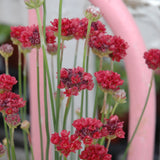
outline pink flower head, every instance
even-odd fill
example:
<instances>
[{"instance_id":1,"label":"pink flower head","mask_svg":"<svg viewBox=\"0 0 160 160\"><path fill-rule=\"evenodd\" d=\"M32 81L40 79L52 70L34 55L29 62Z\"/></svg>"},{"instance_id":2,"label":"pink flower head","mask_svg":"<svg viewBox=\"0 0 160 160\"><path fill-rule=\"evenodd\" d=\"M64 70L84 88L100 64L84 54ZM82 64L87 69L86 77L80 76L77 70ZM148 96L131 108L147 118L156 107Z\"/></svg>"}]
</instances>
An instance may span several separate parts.
<instances>
[{"instance_id":1,"label":"pink flower head","mask_svg":"<svg viewBox=\"0 0 160 160\"><path fill-rule=\"evenodd\" d=\"M92 79L92 75L89 73L83 71L83 68L79 67L71 69L62 68L61 70L60 77L60 85L57 87L61 89L65 88L66 89L64 93L65 94L69 97L69 96L76 95L74 96L78 95L78 92L84 89L92 90L94 86L93 80Z\"/></svg>"},{"instance_id":2,"label":"pink flower head","mask_svg":"<svg viewBox=\"0 0 160 160\"><path fill-rule=\"evenodd\" d=\"M145 62L148 66L148 68L155 70L160 67L160 50L158 49L150 49L150 50L144 53L144 56Z\"/></svg>"},{"instance_id":3,"label":"pink flower head","mask_svg":"<svg viewBox=\"0 0 160 160\"><path fill-rule=\"evenodd\" d=\"M120 79L120 74L117 73L112 71L107 70L105 71L102 70L102 71L95 72L94 74L96 78L98 84L101 89L112 94L112 92L118 90L120 85L122 85L124 81Z\"/></svg>"},{"instance_id":4,"label":"pink flower head","mask_svg":"<svg viewBox=\"0 0 160 160\"><path fill-rule=\"evenodd\" d=\"M51 139L51 143L52 143L56 145L56 149L62 154L66 157L69 157L67 156L71 153L69 152L74 152L75 154L75 151L80 149L82 148L81 146L81 142L79 141L77 136L73 135L72 135L69 137L70 132L65 131L67 130L62 130L60 134L60 135L57 133L52 134Z\"/></svg>"},{"instance_id":5,"label":"pink flower head","mask_svg":"<svg viewBox=\"0 0 160 160\"><path fill-rule=\"evenodd\" d=\"M17 82L16 78L9 75L3 74L1 74L0 77L0 93L2 93L7 92L12 90L13 84L14 86Z\"/></svg>"},{"instance_id":6,"label":"pink flower head","mask_svg":"<svg viewBox=\"0 0 160 160\"><path fill-rule=\"evenodd\" d=\"M74 121L72 125L76 128L76 130L75 135L81 138L85 144L89 143L93 143L92 142L93 139L97 139L101 138L100 129L102 127L102 123L101 121L96 119L97 118L92 119L94 118L80 118L82 119L78 119Z\"/></svg>"},{"instance_id":7,"label":"pink flower head","mask_svg":"<svg viewBox=\"0 0 160 160\"><path fill-rule=\"evenodd\" d=\"M19 112L19 108L21 108L25 106L25 100L24 102L22 97L21 99L20 96L12 92L6 92L2 94L0 94L0 111L2 111L6 113L6 114L8 113L17 113ZM9 112L8 111L9 109Z\"/></svg>"},{"instance_id":8,"label":"pink flower head","mask_svg":"<svg viewBox=\"0 0 160 160\"><path fill-rule=\"evenodd\" d=\"M19 40L21 36L22 32L26 30L26 27L22 26L11 26L11 31L10 35L12 40L15 45L16 43L16 45L20 43Z\"/></svg>"},{"instance_id":9,"label":"pink flower head","mask_svg":"<svg viewBox=\"0 0 160 160\"><path fill-rule=\"evenodd\" d=\"M4 144L3 146L1 142L0 145L0 158L4 156L6 151L6 150L4 146Z\"/></svg>"},{"instance_id":10,"label":"pink flower head","mask_svg":"<svg viewBox=\"0 0 160 160\"><path fill-rule=\"evenodd\" d=\"M47 26L46 29L46 42L48 45L48 43L53 44L57 41L55 41L56 38L53 31L52 32L52 27L51 26Z\"/></svg>"},{"instance_id":11,"label":"pink flower head","mask_svg":"<svg viewBox=\"0 0 160 160\"><path fill-rule=\"evenodd\" d=\"M102 132L102 136L105 136L109 139L115 139L117 137L121 138L125 138L125 132L123 130L123 123L124 123L123 121L121 122L118 117L117 115L111 115L109 119L105 119L104 122L101 132Z\"/></svg>"},{"instance_id":12,"label":"pink flower head","mask_svg":"<svg viewBox=\"0 0 160 160\"><path fill-rule=\"evenodd\" d=\"M97 144L95 145L90 145L87 147L85 147L85 150L81 152L80 156L79 154L80 159L87 160L111 160L112 156L106 152L108 152L108 151L104 146Z\"/></svg>"},{"instance_id":13,"label":"pink flower head","mask_svg":"<svg viewBox=\"0 0 160 160\"><path fill-rule=\"evenodd\" d=\"M67 40L69 40L73 38L72 29L72 23L70 19L66 18L62 18L62 26L61 31L62 39ZM52 27L53 32L54 30L56 37L58 34L58 19L54 19L52 23L51 21Z\"/></svg>"},{"instance_id":14,"label":"pink flower head","mask_svg":"<svg viewBox=\"0 0 160 160\"><path fill-rule=\"evenodd\" d=\"M7 44L2 44L0 47L0 53L4 58L8 58L13 54L13 50L14 50L12 46L13 45Z\"/></svg>"},{"instance_id":15,"label":"pink flower head","mask_svg":"<svg viewBox=\"0 0 160 160\"><path fill-rule=\"evenodd\" d=\"M11 114L8 114L5 118L5 120L10 128L16 128L19 124L20 126L20 122L21 120L19 114L15 113Z\"/></svg>"},{"instance_id":16,"label":"pink flower head","mask_svg":"<svg viewBox=\"0 0 160 160\"><path fill-rule=\"evenodd\" d=\"M119 37L116 36L106 35L102 32L96 32L93 34L91 34L89 42L89 45L92 49L93 53L101 57L106 56L112 58L112 60L118 61L118 62L125 57L127 53L126 52L127 47L128 49L128 44L124 40Z\"/></svg>"},{"instance_id":17,"label":"pink flower head","mask_svg":"<svg viewBox=\"0 0 160 160\"><path fill-rule=\"evenodd\" d=\"M38 26L34 25L33 26L27 27L26 26L26 30L22 32L20 39L19 39L22 44L23 47L30 47L34 48L35 47L39 47L40 45L40 38Z\"/></svg>"}]
</instances>

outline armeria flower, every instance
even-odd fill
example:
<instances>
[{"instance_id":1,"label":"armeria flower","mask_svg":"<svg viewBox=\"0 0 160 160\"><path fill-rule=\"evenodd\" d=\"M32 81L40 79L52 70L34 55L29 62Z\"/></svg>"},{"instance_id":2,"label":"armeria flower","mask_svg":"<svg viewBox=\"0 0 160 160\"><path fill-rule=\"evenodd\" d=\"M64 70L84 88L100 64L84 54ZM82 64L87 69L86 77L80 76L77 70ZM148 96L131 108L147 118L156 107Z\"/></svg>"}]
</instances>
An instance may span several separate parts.
<instances>
[{"instance_id":1,"label":"armeria flower","mask_svg":"<svg viewBox=\"0 0 160 160\"><path fill-rule=\"evenodd\" d=\"M116 102L121 103L126 103L126 94L125 90L121 89L118 90L113 93L113 97Z\"/></svg>"},{"instance_id":2,"label":"armeria flower","mask_svg":"<svg viewBox=\"0 0 160 160\"><path fill-rule=\"evenodd\" d=\"M17 128L18 125L20 125L20 121L21 121L19 114L15 113L11 114L8 114L5 118L5 120L10 128Z\"/></svg>"},{"instance_id":3,"label":"armeria flower","mask_svg":"<svg viewBox=\"0 0 160 160\"><path fill-rule=\"evenodd\" d=\"M52 54L52 56L57 54L58 48L58 44L51 43L47 43L47 51L51 56ZM62 45L60 45L60 49L62 49ZM65 48L65 45L63 45L63 48Z\"/></svg>"},{"instance_id":4,"label":"armeria flower","mask_svg":"<svg viewBox=\"0 0 160 160\"><path fill-rule=\"evenodd\" d=\"M70 19L66 18L62 18L62 26L61 31L62 39L65 40L69 40L73 38L72 29L72 23ZM56 36L58 36L58 19L54 19L52 23L51 21L52 26L52 30L54 31Z\"/></svg>"},{"instance_id":5,"label":"armeria flower","mask_svg":"<svg viewBox=\"0 0 160 160\"><path fill-rule=\"evenodd\" d=\"M0 112L6 112L4 113L9 114L17 113L19 112L19 108L21 108L25 106L25 101L23 101L23 98L22 98L18 95L12 92L6 92L2 94L0 94Z\"/></svg>"},{"instance_id":6,"label":"armeria flower","mask_svg":"<svg viewBox=\"0 0 160 160\"><path fill-rule=\"evenodd\" d=\"M160 50L158 49L150 49L150 50L144 53L144 56L145 62L148 66L148 68L155 70L160 67Z\"/></svg>"},{"instance_id":7,"label":"armeria flower","mask_svg":"<svg viewBox=\"0 0 160 160\"><path fill-rule=\"evenodd\" d=\"M128 44L124 40L119 37L116 36L106 35L102 32L101 33L95 32L95 33L91 35L89 41L89 45L92 49L93 53L100 57L107 56L105 57L110 57L111 59L119 62L119 61L125 57L127 53L126 52L127 47L128 49Z\"/></svg>"},{"instance_id":8,"label":"armeria flower","mask_svg":"<svg viewBox=\"0 0 160 160\"><path fill-rule=\"evenodd\" d=\"M52 44L53 44L57 41L55 41L56 38L53 31L52 32L52 27L51 26L47 26L46 29L46 43L49 44L47 43Z\"/></svg>"},{"instance_id":9,"label":"armeria flower","mask_svg":"<svg viewBox=\"0 0 160 160\"><path fill-rule=\"evenodd\" d=\"M106 152L108 152L108 151L104 146L97 144L95 145L90 145L84 148L86 149L80 153L82 154L79 155L80 159L87 160L111 160L112 156Z\"/></svg>"},{"instance_id":10,"label":"armeria flower","mask_svg":"<svg viewBox=\"0 0 160 160\"><path fill-rule=\"evenodd\" d=\"M4 156L6 151L4 144L3 146L1 142L0 144L0 158Z\"/></svg>"},{"instance_id":11,"label":"armeria flower","mask_svg":"<svg viewBox=\"0 0 160 160\"><path fill-rule=\"evenodd\" d=\"M26 30L26 27L22 26L11 26L10 30L11 28L11 34L10 32L11 40L14 42L12 43L17 45L21 43L20 42L19 40L21 36L22 32Z\"/></svg>"},{"instance_id":12,"label":"armeria flower","mask_svg":"<svg viewBox=\"0 0 160 160\"><path fill-rule=\"evenodd\" d=\"M14 86L17 82L16 78L9 75L3 74L1 74L0 77L0 93L2 93L7 92L12 90L13 84Z\"/></svg>"},{"instance_id":13,"label":"armeria flower","mask_svg":"<svg viewBox=\"0 0 160 160\"><path fill-rule=\"evenodd\" d=\"M9 58L13 53L13 49L12 45L8 44L4 44L0 46L0 54L5 58Z\"/></svg>"},{"instance_id":14,"label":"armeria flower","mask_svg":"<svg viewBox=\"0 0 160 160\"><path fill-rule=\"evenodd\" d=\"M101 14L100 9L94 6L90 6L86 9L85 13L85 17L91 21L94 22L98 20L101 16Z\"/></svg>"},{"instance_id":15,"label":"armeria flower","mask_svg":"<svg viewBox=\"0 0 160 160\"><path fill-rule=\"evenodd\" d=\"M39 30L38 26L34 25L33 26L27 27L26 26L26 30L22 32L20 39L19 39L22 44L23 47L30 47L34 48L35 47L37 48L38 47L39 49L40 45L40 39Z\"/></svg>"},{"instance_id":16,"label":"armeria flower","mask_svg":"<svg viewBox=\"0 0 160 160\"><path fill-rule=\"evenodd\" d=\"M102 127L102 123L101 121L96 119L97 118L92 119L94 118L80 118L82 119L78 119L74 121L72 125L76 128L75 135L79 137L80 137L81 140L83 140L84 144L91 144L93 139L97 139L101 138L101 134L100 129Z\"/></svg>"},{"instance_id":17,"label":"armeria flower","mask_svg":"<svg viewBox=\"0 0 160 160\"><path fill-rule=\"evenodd\" d=\"M78 95L78 92L85 89L92 90L94 86L93 80L92 79L92 75L90 73L84 72L83 68L79 67L71 69L62 68L61 70L60 77L60 85L57 87L61 89L65 88L66 89L64 93L65 94L69 97L69 96L76 95L74 96Z\"/></svg>"},{"instance_id":18,"label":"armeria flower","mask_svg":"<svg viewBox=\"0 0 160 160\"><path fill-rule=\"evenodd\" d=\"M81 143L78 138L77 136L73 135L72 135L69 137L70 132L65 131L67 130L62 130L61 133L61 135L60 135L57 133L52 134L51 139L51 143L55 144L56 145L56 149L62 154L66 157L69 157L67 156L71 153L69 152L74 152L75 154L75 151L81 149L82 147L81 148Z\"/></svg>"},{"instance_id":19,"label":"armeria flower","mask_svg":"<svg viewBox=\"0 0 160 160\"><path fill-rule=\"evenodd\" d=\"M21 123L21 129L25 131L27 133L29 133L30 123L29 121L25 120Z\"/></svg>"},{"instance_id":20,"label":"armeria flower","mask_svg":"<svg viewBox=\"0 0 160 160\"><path fill-rule=\"evenodd\" d=\"M121 122L118 117L117 115L113 115L108 119L104 119L104 123L102 127L101 134L102 132L102 136L106 136L107 139L111 139L111 140L116 138L117 137L121 138L125 138L125 132L123 130L123 123L124 123L123 121Z\"/></svg>"},{"instance_id":21,"label":"armeria flower","mask_svg":"<svg viewBox=\"0 0 160 160\"><path fill-rule=\"evenodd\" d=\"M120 74L117 73L112 71L107 70L105 71L102 70L102 71L95 72L94 74L96 78L97 82L99 86L104 92L109 92L107 93L113 94L114 91L118 90L120 85L122 85L124 81L120 79Z\"/></svg>"}]
</instances>

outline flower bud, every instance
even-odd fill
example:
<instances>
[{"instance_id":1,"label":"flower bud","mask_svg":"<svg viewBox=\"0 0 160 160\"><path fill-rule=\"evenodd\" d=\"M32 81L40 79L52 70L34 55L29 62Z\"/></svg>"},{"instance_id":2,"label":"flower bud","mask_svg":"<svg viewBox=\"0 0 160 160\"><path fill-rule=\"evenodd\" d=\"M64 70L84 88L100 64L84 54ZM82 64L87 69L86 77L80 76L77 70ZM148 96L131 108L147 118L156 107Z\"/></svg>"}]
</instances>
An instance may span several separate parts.
<instances>
[{"instance_id":1,"label":"flower bud","mask_svg":"<svg viewBox=\"0 0 160 160\"><path fill-rule=\"evenodd\" d=\"M6 151L5 147L3 147L5 146L0 143L0 158L4 156Z\"/></svg>"},{"instance_id":2,"label":"flower bud","mask_svg":"<svg viewBox=\"0 0 160 160\"><path fill-rule=\"evenodd\" d=\"M126 103L126 94L125 90L121 89L120 89L116 91L115 91L113 95L114 100L119 103Z\"/></svg>"},{"instance_id":3,"label":"flower bud","mask_svg":"<svg viewBox=\"0 0 160 160\"><path fill-rule=\"evenodd\" d=\"M13 47L9 44L4 44L0 46L0 54L5 58L6 58L10 57L13 53Z\"/></svg>"},{"instance_id":4,"label":"flower bud","mask_svg":"<svg viewBox=\"0 0 160 160\"><path fill-rule=\"evenodd\" d=\"M40 7L44 2L44 0L24 0L25 4L27 5L28 9L35 9Z\"/></svg>"},{"instance_id":5,"label":"flower bud","mask_svg":"<svg viewBox=\"0 0 160 160\"><path fill-rule=\"evenodd\" d=\"M21 120L19 114L14 114L16 113L12 114L8 114L5 119L7 123L10 128L17 128L17 127L20 123Z\"/></svg>"},{"instance_id":6,"label":"flower bud","mask_svg":"<svg viewBox=\"0 0 160 160\"><path fill-rule=\"evenodd\" d=\"M29 131L30 126L30 122L26 120L24 120L21 124L21 129L28 133Z\"/></svg>"},{"instance_id":7,"label":"flower bud","mask_svg":"<svg viewBox=\"0 0 160 160\"><path fill-rule=\"evenodd\" d=\"M78 117L80 117L80 108L77 108L75 112Z\"/></svg>"},{"instance_id":8,"label":"flower bud","mask_svg":"<svg viewBox=\"0 0 160 160\"><path fill-rule=\"evenodd\" d=\"M87 19L93 21L91 22L96 22L101 16L101 14L100 9L94 6L90 6L86 9L85 14L85 16Z\"/></svg>"},{"instance_id":9,"label":"flower bud","mask_svg":"<svg viewBox=\"0 0 160 160\"><path fill-rule=\"evenodd\" d=\"M4 138L2 141L4 146L7 146L7 138Z\"/></svg>"}]
</instances>

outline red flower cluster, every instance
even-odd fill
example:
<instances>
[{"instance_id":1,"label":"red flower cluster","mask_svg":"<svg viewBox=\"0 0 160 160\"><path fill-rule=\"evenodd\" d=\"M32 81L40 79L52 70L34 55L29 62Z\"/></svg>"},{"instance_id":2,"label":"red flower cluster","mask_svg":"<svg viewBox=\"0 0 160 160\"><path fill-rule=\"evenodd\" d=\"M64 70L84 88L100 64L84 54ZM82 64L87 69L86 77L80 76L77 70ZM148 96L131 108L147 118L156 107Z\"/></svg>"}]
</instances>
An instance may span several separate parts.
<instances>
[{"instance_id":1,"label":"red flower cluster","mask_svg":"<svg viewBox=\"0 0 160 160\"><path fill-rule=\"evenodd\" d=\"M61 136L57 133L52 134L51 138L51 142L56 145L56 149L60 152L66 157L71 153L69 152L74 152L75 154L75 151L80 149L82 148L81 146L81 142L79 141L77 136L73 135L72 135L69 137L70 132L67 132L66 130L62 130L64 131L61 131Z\"/></svg>"},{"instance_id":2,"label":"red flower cluster","mask_svg":"<svg viewBox=\"0 0 160 160\"><path fill-rule=\"evenodd\" d=\"M11 34L11 38L13 41L13 43L17 44L21 43L22 45L22 47L29 48L39 47L40 45L40 37L39 30L38 26L34 25L33 26L29 26L25 27L23 26L11 27L11 31L10 36ZM46 42L49 43L53 43L51 44L55 43L55 40L56 38L53 31L51 30L51 26L47 26L46 29Z\"/></svg>"},{"instance_id":3,"label":"red flower cluster","mask_svg":"<svg viewBox=\"0 0 160 160\"><path fill-rule=\"evenodd\" d=\"M87 147L86 147L84 151L82 151L80 155L79 154L80 159L87 160L111 160L112 156L106 152L108 152L108 151L105 147L98 144L94 145L90 145Z\"/></svg>"},{"instance_id":4,"label":"red flower cluster","mask_svg":"<svg viewBox=\"0 0 160 160\"><path fill-rule=\"evenodd\" d=\"M73 95L77 96L79 91L86 89L91 90L93 89L94 85L92 78L92 75L90 73L84 72L84 69L80 67L76 67L78 68L69 69L63 68L61 69L60 78L60 85L57 87L61 89L65 88L67 90L64 93L68 97Z\"/></svg>"},{"instance_id":5,"label":"red flower cluster","mask_svg":"<svg viewBox=\"0 0 160 160\"><path fill-rule=\"evenodd\" d=\"M102 71L95 72L94 74L96 78L98 84L103 91L104 88L104 91L111 92L114 90L114 91L120 88L118 87L123 84L124 81L120 79L120 74L117 73L112 71L107 70L105 71L102 70Z\"/></svg>"},{"instance_id":6,"label":"red flower cluster","mask_svg":"<svg viewBox=\"0 0 160 160\"><path fill-rule=\"evenodd\" d=\"M1 142L0 144L0 158L4 156L6 151L4 144L3 146Z\"/></svg>"},{"instance_id":7,"label":"red flower cluster","mask_svg":"<svg viewBox=\"0 0 160 160\"><path fill-rule=\"evenodd\" d=\"M13 84L14 86L17 82L16 78L9 75L3 74L1 74L0 77L0 93L2 93L7 92L12 90Z\"/></svg>"},{"instance_id":8,"label":"red flower cluster","mask_svg":"<svg viewBox=\"0 0 160 160\"><path fill-rule=\"evenodd\" d=\"M124 124L123 120L121 123L117 115L111 115L109 119L105 119L104 122L101 132L102 134L102 136L106 136L106 138L111 139L115 139L117 137L121 138L125 138L125 132L123 130L123 122Z\"/></svg>"},{"instance_id":9,"label":"red flower cluster","mask_svg":"<svg viewBox=\"0 0 160 160\"><path fill-rule=\"evenodd\" d=\"M81 140L83 140L84 144L92 144L93 139L97 139L101 138L101 134L100 129L102 127L102 123L101 121L96 119L97 118L91 119L93 118L80 118L82 119L78 119L74 121L72 125L76 128L75 135L79 137L80 137Z\"/></svg>"},{"instance_id":10,"label":"red flower cluster","mask_svg":"<svg viewBox=\"0 0 160 160\"><path fill-rule=\"evenodd\" d=\"M97 34L92 34L90 37L89 42L89 46L92 48L93 52L94 53L99 56L108 56L112 58L112 60L118 61L118 62L125 57L127 53L126 52L127 47L128 49L128 44L124 40L119 37L116 36L106 35L102 32L98 33L99 32L94 32Z\"/></svg>"},{"instance_id":11,"label":"red flower cluster","mask_svg":"<svg viewBox=\"0 0 160 160\"><path fill-rule=\"evenodd\" d=\"M158 49L150 49L149 51L144 53L144 57L145 61L148 66L148 68L150 68L154 70L155 70L160 67L160 50Z\"/></svg>"},{"instance_id":12,"label":"red flower cluster","mask_svg":"<svg viewBox=\"0 0 160 160\"><path fill-rule=\"evenodd\" d=\"M19 108L24 107L25 105L25 100L24 102L22 97L21 99L20 96L12 92L6 92L2 94L0 94L0 111L7 113L5 114L10 114L17 113L19 112Z\"/></svg>"}]
</instances>

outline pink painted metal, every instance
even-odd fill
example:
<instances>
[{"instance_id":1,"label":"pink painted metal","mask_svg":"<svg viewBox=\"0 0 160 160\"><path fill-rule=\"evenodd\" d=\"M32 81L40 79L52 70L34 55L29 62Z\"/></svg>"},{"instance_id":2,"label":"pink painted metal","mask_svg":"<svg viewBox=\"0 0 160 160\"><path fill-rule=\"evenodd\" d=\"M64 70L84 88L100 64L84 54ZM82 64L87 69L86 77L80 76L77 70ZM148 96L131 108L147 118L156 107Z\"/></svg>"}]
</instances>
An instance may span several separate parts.
<instances>
[{"instance_id":1,"label":"pink painted metal","mask_svg":"<svg viewBox=\"0 0 160 160\"><path fill-rule=\"evenodd\" d=\"M151 76L151 70L148 69L145 63L143 58L143 54L146 49L144 42L138 29L131 15L128 11L122 0L91 0L89 1L102 10L103 16L106 21L110 26L114 34L120 36L126 40L129 44L128 54L124 61L125 63L128 79L129 85L129 98L130 102L129 121L129 137L131 137L136 125L140 115L146 99L147 93L149 87L149 83ZM153 160L154 148L155 122L155 87L153 86L148 104L143 118L137 133L130 148L128 156L128 160Z\"/></svg>"},{"instance_id":2,"label":"pink painted metal","mask_svg":"<svg viewBox=\"0 0 160 160\"><path fill-rule=\"evenodd\" d=\"M29 76L30 94L30 105L31 125L32 144L33 145L34 159L36 160L40 160L41 158L40 139L39 129L38 116L38 110L37 91L37 82L36 57L36 50L34 50L30 53L29 58ZM42 131L43 137L44 155L45 157L46 144L45 119L44 104L43 83L43 55L41 50L40 49L39 58L39 63L40 81L40 95L41 113ZM35 10L29 10L29 25L37 24L37 19ZM52 158L51 153L51 149L50 152L49 159L51 160Z\"/></svg>"}]
</instances>

